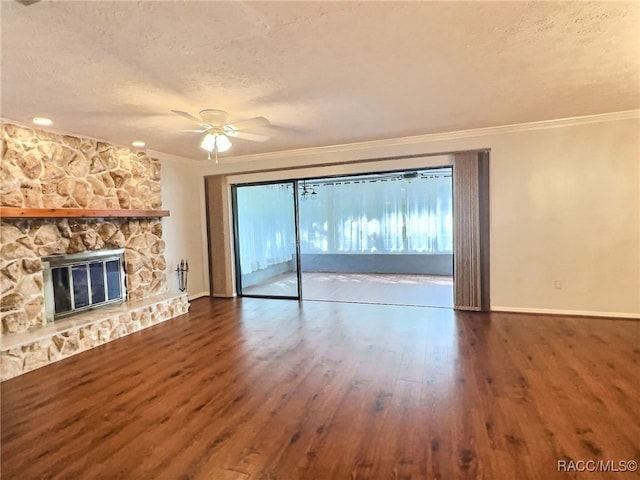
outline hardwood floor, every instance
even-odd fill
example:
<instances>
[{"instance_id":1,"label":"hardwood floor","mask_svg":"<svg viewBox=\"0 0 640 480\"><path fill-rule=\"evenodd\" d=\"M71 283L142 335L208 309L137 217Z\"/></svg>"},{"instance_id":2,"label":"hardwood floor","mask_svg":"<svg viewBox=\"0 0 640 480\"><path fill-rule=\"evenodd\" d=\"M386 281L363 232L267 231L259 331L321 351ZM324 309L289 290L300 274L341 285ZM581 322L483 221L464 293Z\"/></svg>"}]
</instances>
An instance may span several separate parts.
<instances>
[{"instance_id":1,"label":"hardwood floor","mask_svg":"<svg viewBox=\"0 0 640 480\"><path fill-rule=\"evenodd\" d=\"M457 313L447 309L258 299L201 299L193 301L191 313L2 383L1 479L268 479L272 480L391 479L637 479L637 472L558 472L558 461L640 461L639 361L640 357L640 322L608 319Z\"/></svg>"}]
</instances>

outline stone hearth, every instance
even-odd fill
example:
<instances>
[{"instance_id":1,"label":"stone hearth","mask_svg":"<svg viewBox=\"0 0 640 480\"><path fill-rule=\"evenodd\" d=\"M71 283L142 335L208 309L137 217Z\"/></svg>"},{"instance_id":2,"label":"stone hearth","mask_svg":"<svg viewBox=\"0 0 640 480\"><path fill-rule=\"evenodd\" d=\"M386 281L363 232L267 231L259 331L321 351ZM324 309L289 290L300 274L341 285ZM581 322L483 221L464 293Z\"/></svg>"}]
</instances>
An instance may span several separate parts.
<instances>
[{"instance_id":1,"label":"stone hearth","mask_svg":"<svg viewBox=\"0 0 640 480\"><path fill-rule=\"evenodd\" d=\"M3 381L92 348L188 312L189 306L187 295L166 293L138 301L130 301L123 304L107 306L44 325L39 328L13 335L2 336L0 351L0 380Z\"/></svg>"}]
</instances>

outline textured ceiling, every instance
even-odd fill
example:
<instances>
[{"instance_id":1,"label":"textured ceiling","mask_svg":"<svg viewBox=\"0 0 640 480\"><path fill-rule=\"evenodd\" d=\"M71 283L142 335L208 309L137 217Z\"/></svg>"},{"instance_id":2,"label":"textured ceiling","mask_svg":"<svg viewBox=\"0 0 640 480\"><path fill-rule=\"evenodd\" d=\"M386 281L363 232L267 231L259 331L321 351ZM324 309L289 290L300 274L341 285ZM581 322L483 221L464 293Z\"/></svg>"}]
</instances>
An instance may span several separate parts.
<instances>
[{"instance_id":1,"label":"textured ceiling","mask_svg":"<svg viewBox=\"0 0 640 480\"><path fill-rule=\"evenodd\" d=\"M194 114L205 108L226 109L234 120L263 115L273 123L272 139L264 143L236 140L227 156L347 143L637 109L640 105L640 2L205 2L150 2L44 1L27 6L11 1L1 1L1 117L25 123L38 114L54 118L54 128L126 145L137 138L146 141L149 149L197 159L207 156L198 146L198 134L179 132L195 126L169 110L185 110Z\"/></svg>"}]
</instances>

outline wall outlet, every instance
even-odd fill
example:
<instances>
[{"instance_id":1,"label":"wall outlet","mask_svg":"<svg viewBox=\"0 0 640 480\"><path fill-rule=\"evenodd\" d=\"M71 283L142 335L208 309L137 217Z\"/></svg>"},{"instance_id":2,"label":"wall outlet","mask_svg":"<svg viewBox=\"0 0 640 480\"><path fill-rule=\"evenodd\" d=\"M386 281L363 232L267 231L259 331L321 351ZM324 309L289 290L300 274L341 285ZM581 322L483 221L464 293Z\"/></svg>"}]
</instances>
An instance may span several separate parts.
<instances>
[{"instance_id":1,"label":"wall outlet","mask_svg":"<svg viewBox=\"0 0 640 480\"><path fill-rule=\"evenodd\" d=\"M555 280L554 283L554 287L559 290L562 289L562 281L560 280Z\"/></svg>"}]
</instances>

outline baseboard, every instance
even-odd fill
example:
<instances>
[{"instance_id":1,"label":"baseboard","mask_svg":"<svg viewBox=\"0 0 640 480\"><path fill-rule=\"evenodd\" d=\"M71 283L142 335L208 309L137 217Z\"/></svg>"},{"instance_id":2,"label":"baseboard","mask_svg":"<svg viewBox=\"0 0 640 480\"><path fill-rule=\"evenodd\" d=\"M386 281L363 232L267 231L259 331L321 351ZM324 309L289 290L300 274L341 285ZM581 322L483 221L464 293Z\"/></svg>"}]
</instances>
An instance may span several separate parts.
<instances>
[{"instance_id":1,"label":"baseboard","mask_svg":"<svg viewBox=\"0 0 640 480\"><path fill-rule=\"evenodd\" d=\"M209 292L205 291L194 294L188 296L190 302L191 301L192 301L202 297L209 296Z\"/></svg>"},{"instance_id":2,"label":"baseboard","mask_svg":"<svg viewBox=\"0 0 640 480\"><path fill-rule=\"evenodd\" d=\"M497 306L491 306L491 311L498 312L526 313L535 314L559 315L578 316L601 317L613 318L632 319L640 319L640 313L612 312L585 311L569 310L545 309L513 307Z\"/></svg>"}]
</instances>

